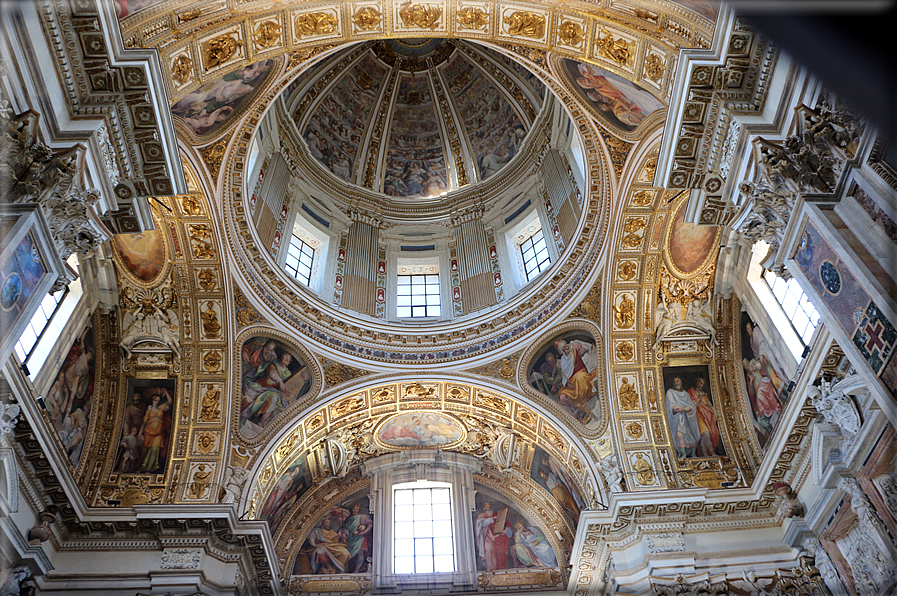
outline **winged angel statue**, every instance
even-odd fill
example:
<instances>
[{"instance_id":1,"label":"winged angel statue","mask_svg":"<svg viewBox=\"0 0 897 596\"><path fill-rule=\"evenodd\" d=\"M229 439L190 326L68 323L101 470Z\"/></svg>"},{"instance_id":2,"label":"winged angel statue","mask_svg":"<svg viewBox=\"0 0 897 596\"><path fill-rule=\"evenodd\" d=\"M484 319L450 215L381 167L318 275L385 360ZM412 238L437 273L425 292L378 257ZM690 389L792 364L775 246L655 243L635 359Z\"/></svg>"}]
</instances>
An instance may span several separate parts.
<instances>
[{"instance_id":1,"label":"winged angel statue","mask_svg":"<svg viewBox=\"0 0 897 596\"><path fill-rule=\"evenodd\" d=\"M132 296L131 288L124 288L120 295L120 306L124 311L122 326L122 336L120 345L127 358L131 357L132 350L138 345L146 342L160 343L168 347L176 356L180 356L179 329L179 320L173 308L176 301L173 288L165 287L159 291L139 290Z\"/></svg>"}]
</instances>

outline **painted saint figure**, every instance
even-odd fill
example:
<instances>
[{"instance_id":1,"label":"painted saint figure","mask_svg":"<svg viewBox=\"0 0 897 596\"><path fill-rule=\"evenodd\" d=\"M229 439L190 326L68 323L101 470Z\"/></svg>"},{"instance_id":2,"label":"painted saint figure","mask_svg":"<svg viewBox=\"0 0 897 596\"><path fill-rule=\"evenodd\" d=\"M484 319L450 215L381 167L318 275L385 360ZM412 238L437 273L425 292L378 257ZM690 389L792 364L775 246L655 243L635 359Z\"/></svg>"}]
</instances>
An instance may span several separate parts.
<instances>
[{"instance_id":1,"label":"painted saint figure","mask_svg":"<svg viewBox=\"0 0 897 596\"><path fill-rule=\"evenodd\" d=\"M689 389L688 393L695 406L699 432L698 455L702 457L709 457L718 455L717 450L721 444L721 437L716 412L709 400L709 396L704 389L705 381L703 377L695 379L695 386Z\"/></svg>"},{"instance_id":2,"label":"painted saint figure","mask_svg":"<svg viewBox=\"0 0 897 596\"><path fill-rule=\"evenodd\" d=\"M665 397L668 418L674 445L679 458L693 457L697 455L697 446L700 436L696 412L696 407L689 393L684 390L681 377L677 376L673 378L673 386L667 390Z\"/></svg>"},{"instance_id":3,"label":"painted saint figure","mask_svg":"<svg viewBox=\"0 0 897 596\"><path fill-rule=\"evenodd\" d=\"M172 404L171 395L167 389L162 388L162 393L154 396L144 415L143 423L138 434L144 451L141 463L141 471L148 473L155 473L164 467L164 461L161 457L162 448L165 443L167 431L167 425L164 416Z\"/></svg>"},{"instance_id":4,"label":"painted saint figure","mask_svg":"<svg viewBox=\"0 0 897 596\"><path fill-rule=\"evenodd\" d=\"M524 567L557 567L557 562L554 552L544 535L538 528L525 526L523 522L519 521L515 524L514 544L513 548L514 558Z\"/></svg>"},{"instance_id":5,"label":"painted saint figure","mask_svg":"<svg viewBox=\"0 0 897 596\"><path fill-rule=\"evenodd\" d=\"M477 517L475 523L475 533L478 557L485 563L486 571L508 568L508 549L512 532L510 528L504 527L504 521L507 515L507 508L500 513L496 513L491 502L484 502L482 511ZM501 518L500 524L496 523Z\"/></svg>"},{"instance_id":6,"label":"painted saint figure","mask_svg":"<svg viewBox=\"0 0 897 596\"><path fill-rule=\"evenodd\" d=\"M593 382L595 377L595 361L594 346L579 340L572 340L568 342L561 339L554 344L560 356L560 364L564 385L558 392L558 396L562 404L574 406L588 415L584 423L588 423L591 417L591 412L587 405L594 392Z\"/></svg>"}]
</instances>

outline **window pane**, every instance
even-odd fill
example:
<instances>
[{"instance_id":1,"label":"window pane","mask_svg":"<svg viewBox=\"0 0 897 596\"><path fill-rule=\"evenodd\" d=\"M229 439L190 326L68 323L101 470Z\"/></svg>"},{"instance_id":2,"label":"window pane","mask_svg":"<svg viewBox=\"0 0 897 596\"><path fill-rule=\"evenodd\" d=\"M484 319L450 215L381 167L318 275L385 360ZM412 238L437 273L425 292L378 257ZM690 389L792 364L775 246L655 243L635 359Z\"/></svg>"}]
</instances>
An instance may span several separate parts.
<instances>
[{"instance_id":1,"label":"window pane","mask_svg":"<svg viewBox=\"0 0 897 596\"><path fill-rule=\"evenodd\" d=\"M450 491L447 489L443 489L437 488L432 490L432 503L450 503Z\"/></svg>"},{"instance_id":2,"label":"window pane","mask_svg":"<svg viewBox=\"0 0 897 596\"><path fill-rule=\"evenodd\" d=\"M414 520L432 520L432 514L430 504L426 503L427 504L415 504L414 509Z\"/></svg>"},{"instance_id":3,"label":"window pane","mask_svg":"<svg viewBox=\"0 0 897 596\"><path fill-rule=\"evenodd\" d=\"M395 509L396 523L399 523L399 520L411 520L413 513L413 506L409 505L396 505Z\"/></svg>"},{"instance_id":4,"label":"window pane","mask_svg":"<svg viewBox=\"0 0 897 596\"><path fill-rule=\"evenodd\" d=\"M433 555L433 538L416 538L414 541L414 551L416 556L423 555Z\"/></svg>"},{"instance_id":5,"label":"window pane","mask_svg":"<svg viewBox=\"0 0 897 596\"><path fill-rule=\"evenodd\" d=\"M410 554L414 546L414 540L410 538L396 538L395 543L395 551L397 555L403 555ZM398 528L397 531L398 534Z\"/></svg>"},{"instance_id":6,"label":"window pane","mask_svg":"<svg viewBox=\"0 0 897 596\"><path fill-rule=\"evenodd\" d=\"M415 536L432 536L433 522L429 521L414 521L414 532Z\"/></svg>"},{"instance_id":7,"label":"window pane","mask_svg":"<svg viewBox=\"0 0 897 596\"><path fill-rule=\"evenodd\" d=\"M395 573L400 574L410 574L415 572L414 565L414 557L404 557L395 556Z\"/></svg>"},{"instance_id":8,"label":"window pane","mask_svg":"<svg viewBox=\"0 0 897 596\"><path fill-rule=\"evenodd\" d=\"M433 504L433 520L451 520L451 509L450 504L444 503L442 504Z\"/></svg>"},{"instance_id":9,"label":"window pane","mask_svg":"<svg viewBox=\"0 0 897 596\"><path fill-rule=\"evenodd\" d=\"M404 306L410 306L411 304L411 297L409 296L404 296L400 294L397 298L397 305L401 307Z\"/></svg>"},{"instance_id":10,"label":"window pane","mask_svg":"<svg viewBox=\"0 0 897 596\"><path fill-rule=\"evenodd\" d=\"M396 505L405 504L411 504L413 501L412 490L396 490L395 493L395 497L394 501Z\"/></svg>"},{"instance_id":11,"label":"window pane","mask_svg":"<svg viewBox=\"0 0 897 596\"><path fill-rule=\"evenodd\" d=\"M442 521L433 521L433 536L444 537L448 536L452 536L452 526L450 520L446 520Z\"/></svg>"},{"instance_id":12,"label":"window pane","mask_svg":"<svg viewBox=\"0 0 897 596\"><path fill-rule=\"evenodd\" d=\"M451 537L433 538L433 552L437 555L451 555L453 552L453 545Z\"/></svg>"},{"instance_id":13,"label":"window pane","mask_svg":"<svg viewBox=\"0 0 897 596\"><path fill-rule=\"evenodd\" d=\"M437 317L441 316L441 311L440 306L428 306L426 310L426 317Z\"/></svg>"},{"instance_id":14,"label":"window pane","mask_svg":"<svg viewBox=\"0 0 897 596\"><path fill-rule=\"evenodd\" d=\"M411 311L410 307L398 307L397 312L397 316L401 318L404 317L411 317Z\"/></svg>"},{"instance_id":15,"label":"window pane","mask_svg":"<svg viewBox=\"0 0 897 596\"><path fill-rule=\"evenodd\" d=\"M454 572L454 561L452 555L443 555L441 556L434 556L434 566L435 572Z\"/></svg>"},{"instance_id":16,"label":"window pane","mask_svg":"<svg viewBox=\"0 0 897 596\"><path fill-rule=\"evenodd\" d=\"M413 522L409 521L396 521L395 526L395 538L400 539L413 538ZM396 520L403 519L397 515Z\"/></svg>"},{"instance_id":17,"label":"window pane","mask_svg":"<svg viewBox=\"0 0 897 596\"><path fill-rule=\"evenodd\" d=\"M427 556L415 556L415 573L434 573L434 563L432 555Z\"/></svg>"}]
</instances>

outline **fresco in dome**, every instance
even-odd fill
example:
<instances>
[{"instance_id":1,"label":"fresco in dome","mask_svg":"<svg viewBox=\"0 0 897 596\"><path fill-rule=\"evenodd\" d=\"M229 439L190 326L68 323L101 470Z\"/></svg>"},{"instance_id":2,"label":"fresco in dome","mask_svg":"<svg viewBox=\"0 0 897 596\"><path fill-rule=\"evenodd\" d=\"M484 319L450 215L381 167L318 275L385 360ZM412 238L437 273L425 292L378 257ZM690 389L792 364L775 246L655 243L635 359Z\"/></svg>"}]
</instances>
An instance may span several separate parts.
<instances>
[{"instance_id":1,"label":"fresco in dome","mask_svg":"<svg viewBox=\"0 0 897 596\"><path fill-rule=\"evenodd\" d=\"M372 561L373 545L373 516L369 511L369 487L354 494L347 500L330 509L316 523L313 529L305 539L294 564L292 574L297 575L348 573L368 573Z\"/></svg>"},{"instance_id":2,"label":"fresco in dome","mask_svg":"<svg viewBox=\"0 0 897 596\"><path fill-rule=\"evenodd\" d=\"M265 82L274 64L274 60L270 59L254 63L228 73L205 84L182 98L171 107L172 114L180 118L198 135L211 135L220 130L250 102Z\"/></svg>"},{"instance_id":3,"label":"fresco in dome","mask_svg":"<svg viewBox=\"0 0 897 596\"><path fill-rule=\"evenodd\" d=\"M668 255L673 265L686 275L694 272L699 269L716 246L716 239L718 227L688 223L684 221L686 204L684 200L678 210L670 231Z\"/></svg>"},{"instance_id":4,"label":"fresco in dome","mask_svg":"<svg viewBox=\"0 0 897 596\"><path fill-rule=\"evenodd\" d=\"M287 468L275 484L258 515L258 519L267 521L272 535L276 534L278 528L290 510L312 486L313 482L307 459L307 453L303 453Z\"/></svg>"},{"instance_id":5,"label":"fresco in dome","mask_svg":"<svg viewBox=\"0 0 897 596\"><path fill-rule=\"evenodd\" d=\"M718 421L719 416L710 391L709 376L709 367L706 365L663 367L664 399L671 440L679 459L726 456Z\"/></svg>"},{"instance_id":6,"label":"fresco in dome","mask_svg":"<svg viewBox=\"0 0 897 596\"><path fill-rule=\"evenodd\" d=\"M593 113L608 124L624 132L631 132L650 114L664 106L660 101L648 92L622 77L596 66L564 58L562 62L562 68L579 98Z\"/></svg>"},{"instance_id":7,"label":"fresco in dome","mask_svg":"<svg viewBox=\"0 0 897 596\"><path fill-rule=\"evenodd\" d=\"M412 76L405 75L401 79L394 109L386 155L386 169L384 177L384 193L391 196L420 197L434 196L450 190L439 126L430 91L428 77L424 75Z\"/></svg>"},{"instance_id":8,"label":"fresco in dome","mask_svg":"<svg viewBox=\"0 0 897 596\"><path fill-rule=\"evenodd\" d=\"M536 568L554 568L558 566L557 557L543 529L522 514L507 498L484 486L475 483L475 510L472 514L476 547L476 563L478 571L489 571L507 569Z\"/></svg>"},{"instance_id":9,"label":"fresco in dome","mask_svg":"<svg viewBox=\"0 0 897 596\"><path fill-rule=\"evenodd\" d=\"M77 468L87 436L92 407L95 379L94 356L96 352L92 328L89 324L73 342L55 377L54 382L47 394L46 405L53 426L73 468Z\"/></svg>"},{"instance_id":10,"label":"fresco in dome","mask_svg":"<svg viewBox=\"0 0 897 596\"><path fill-rule=\"evenodd\" d=\"M175 402L175 379L128 379L127 395L128 403L124 411L121 431L115 463L115 472L125 474L164 474L171 445L171 433Z\"/></svg>"},{"instance_id":11,"label":"fresco in dome","mask_svg":"<svg viewBox=\"0 0 897 596\"><path fill-rule=\"evenodd\" d=\"M527 132L526 128L510 104L496 87L476 68L461 55L457 55L442 68L459 113L463 118L466 131L476 162L479 179L484 180L495 174L514 157Z\"/></svg>"},{"instance_id":12,"label":"fresco in dome","mask_svg":"<svg viewBox=\"0 0 897 596\"><path fill-rule=\"evenodd\" d=\"M255 337L246 341L241 349L242 371L240 414L240 431L243 436L250 438L255 436L282 411L307 393L312 385L311 371L304 361L297 355L296 351L280 341L269 337Z\"/></svg>"},{"instance_id":13,"label":"fresco in dome","mask_svg":"<svg viewBox=\"0 0 897 596\"><path fill-rule=\"evenodd\" d=\"M747 312L741 312L741 359L748 399L749 409L752 414L752 420L761 448L765 446L777 425L781 415L784 403L783 394L786 387L788 378L772 345L765 337L760 327L755 324Z\"/></svg>"},{"instance_id":14,"label":"fresco in dome","mask_svg":"<svg viewBox=\"0 0 897 596\"><path fill-rule=\"evenodd\" d=\"M43 277L48 273L31 232L28 232L0 266L0 329L4 334L13 327L22 313L27 310L29 300L34 295L34 301L43 300L35 292ZM3 228L2 232L7 233L8 229Z\"/></svg>"},{"instance_id":15,"label":"fresco in dome","mask_svg":"<svg viewBox=\"0 0 897 596\"><path fill-rule=\"evenodd\" d=\"M377 439L384 444L397 447L427 447L443 445L453 443L461 439L463 435L463 431L458 422L451 418L437 413L416 412L399 414L385 422L377 431Z\"/></svg>"},{"instance_id":16,"label":"fresco in dome","mask_svg":"<svg viewBox=\"0 0 897 596\"><path fill-rule=\"evenodd\" d=\"M126 267L134 276L143 281L151 281L159 275L165 263L165 246L162 231L158 228L131 234L118 234L113 236L113 243Z\"/></svg>"},{"instance_id":17,"label":"fresco in dome","mask_svg":"<svg viewBox=\"0 0 897 596\"><path fill-rule=\"evenodd\" d=\"M537 75L518 62L505 55L490 52L490 55L496 56L507 66L516 72L519 77L523 80L537 98L544 99L545 93L545 86ZM537 113L540 108L541 101L532 106ZM484 49L480 47L480 52Z\"/></svg>"},{"instance_id":18,"label":"fresco in dome","mask_svg":"<svg viewBox=\"0 0 897 596\"><path fill-rule=\"evenodd\" d=\"M596 429L600 423L600 406L597 387L597 352L595 339L588 333L581 330L558 335L544 345L536 355L528 369L528 381L533 388L558 403L577 420L590 429Z\"/></svg>"},{"instance_id":19,"label":"fresco in dome","mask_svg":"<svg viewBox=\"0 0 897 596\"><path fill-rule=\"evenodd\" d=\"M581 511L585 508L585 502L577 486L562 465L556 458L537 446L534 454L530 476L535 482L544 488L551 494L567 515L575 528L578 524Z\"/></svg>"},{"instance_id":20,"label":"fresco in dome","mask_svg":"<svg viewBox=\"0 0 897 596\"><path fill-rule=\"evenodd\" d=\"M386 69L370 56L366 55L344 75L318 105L306 124L303 133L311 154L334 174L347 181L352 181L358 147L362 140L372 112L372 106L378 95L381 83L386 76Z\"/></svg>"}]
</instances>

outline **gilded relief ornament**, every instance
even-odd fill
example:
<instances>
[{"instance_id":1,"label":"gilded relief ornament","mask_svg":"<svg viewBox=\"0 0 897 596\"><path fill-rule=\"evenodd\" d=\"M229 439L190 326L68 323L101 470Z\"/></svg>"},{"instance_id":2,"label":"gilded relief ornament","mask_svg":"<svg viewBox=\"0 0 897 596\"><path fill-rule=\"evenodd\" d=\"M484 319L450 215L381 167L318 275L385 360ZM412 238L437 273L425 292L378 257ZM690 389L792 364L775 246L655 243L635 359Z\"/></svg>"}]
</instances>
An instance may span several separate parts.
<instances>
[{"instance_id":1,"label":"gilded relief ornament","mask_svg":"<svg viewBox=\"0 0 897 596\"><path fill-rule=\"evenodd\" d=\"M338 20L336 16L325 12L312 12L299 15L295 20L295 31L301 37L321 35L325 35L335 32L338 25Z\"/></svg>"},{"instance_id":2,"label":"gilded relief ornament","mask_svg":"<svg viewBox=\"0 0 897 596\"><path fill-rule=\"evenodd\" d=\"M206 164L213 179L217 178L227 147L226 141L221 141L212 145L205 147L200 150L201 155Z\"/></svg>"},{"instance_id":3,"label":"gilded relief ornament","mask_svg":"<svg viewBox=\"0 0 897 596\"><path fill-rule=\"evenodd\" d=\"M203 364L206 371L210 373L216 373L220 367L222 360L221 352L213 350L206 353L203 357Z\"/></svg>"},{"instance_id":4,"label":"gilded relief ornament","mask_svg":"<svg viewBox=\"0 0 897 596\"><path fill-rule=\"evenodd\" d=\"M636 478L639 484L645 486L649 486L655 484L655 475L651 464L645 459L643 453L638 453L635 455L636 459L632 462L632 466L636 473Z\"/></svg>"},{"instance_id":5,"label":"gilded relief ornament","mask_svg":"<svg viewBox=\"0 0 897 596\"><path fill-rule=\"evenodd\" d=\"M622 261L618 267L618 278L622 281L632 281L637 276L637 263L634 261Z\"/></svg>"},{"instance_id":6,"label":"gilded relief ornament","mask_svg":"<svg viewBox=\"0 0 897 596\"><path fill-rule=\"evenodd\" d=\"M278 42L281 36L282 26L277 22L273 20L260 23L255 29L253 39L254 43L259 47L266 48L273 46Z\"/></svg>"},{"instance_id":7,"label":"gilded relief ornament","mask_svg":"<svg viewBox=\"0 0 897 596\"><path fill-rule=\"evenodd\" d=\"M647 223L644 219L638 218L631 218L625 222L623 230L624 234L621 241L624 247L629 248L638 248L641 244L643 236L638 233L639 232L647 227Z\"/></svg>"},{"instance_id":8,"label":"gilded relief ornament","mask_svg":"<svg viewBox=\"0 0 897 596\"><path fill-rule=\"evenodd\" d=\"M206 309L200 313L204 333L207 339L216 339L220 336L221 326L218 320L217 313L212 302L206 302Z\"/></svg>"},{"instance_id":9,"label":"gilded relief ornament","mask_svg":"<svg viewBox=\"0 0 897 596\"><path fill-rule=\"evenodd\" d=\"M197 216L202 214L202 205L200 200L196 197L190 195L181 196L181 206L185 215L190 216Z\"/></svg>"},{"instance_id":10,"label":"gilded relief ornament","mask_svg":"<svg viewBox=\"0 0 897 596\"><path fill-rule=\"evenodd\" d=\"M378 9L372 6L367 6L361 8L355 12L352 18L354 23L358 29L365 31L369 31L377 28L380 24L382 19L382 15Z\"/></svg>"},{"instance_id":11,"label":"gilded relief ornament","mask_svg":"<svg viewBox=\"0 0 897 596\"><path fill-rule=\"evenodd\" d=\"M636 48L636 43L632 41L628 41L621 37L615 39L610 32L602 28L603 37L599 36L597 43L600 55L604 56L613 60L622 66L632 66Z\"/></svg>"},{"instance_id":12,"label":"gilded relief ornament","mask_svg":"<svg viewBox=\"0 0 897 596\"><path fill-rule=\"evenodd\" d=\"M662 78L665 68L665 64L662 58L656 54L649 54L645 61L645 72L649 79L656 82Z\"/></svg>"},{"instance_id":13,"label":"gilded relief ornament","mask_svg":"<svg viewBox=\"0 0 897 596\"><path fill-rule=\"evenodd\" d=\"M239 47L239 43L232 32L215 38L207 42L203 48L205 56L204 64L207 71L226 62L234 56L237 52Z\"/></svg>"},{"instance_id":14,"label":"gilded relief ornament","mask_svg":"<svg viewBox=\"0 0 897 596\"><path fill-rule=\"evenodd\" d=\"M628 294L623 294L620 304L614 306L614 319L616 324L619 328L626 329L630 328L634 325L635 319L635 304Z\"/></svg>"},{"instance_id":15,"label":"gilded relief ornament","mask_svg":"<svg viewBox=\"0 0 897 596\"><path fill-rule=\"evenodd\" d=\"M618 360L625 361L629 361L633 359L634 355L634 348L632 343L628 341L624 341L617 344L615 349L615 353Z\"/></svg>"},{"instance_id":16,"label":"gilded relief ornament","mask_svg":"<svg viewBox=\"0 0 897 596\"><path fill-rule=\"evenodd\" d=\"M399 15L405 27L413 27L434 30L439 26L439 22L442 16L442 10L436 4L430 4L412 3L410 0L400 6Z\"/></svg>"},{"instance_id":17,"label":"gilded relief ornament","mask_svg":"<svg viewBox=\"0 0 897 596\"><path fill-rule=\"evenodd\" d=\"M633 207L645 207L651 205L654 199L655 195L654 191L648 190L639 190L633 194L633 197L631 203Z\"/></svg>"},{"instance_id":18,"label":"gilded relief ornament","mask_svg":"<svg viewBox=\"0 0 897 596\"><path fill-rule=\"evenodd\" d=\"M364 396L356 396L344 399L331 407L331 419L337 418L358 410L364 407Z\"/></svg>"},{"instance_id":19,"label":"gilded relief ornament","mask_svg":"<svg viewBox=\"0 0 897 596\"><path fill-rule=\"evenodd\" d=\"M638 439L642 436L643 432L643 428L640 423L636 422L632 422L626 425L626 432L629 437L634 440Z\"/></svg>"},{"instance_id":20,"label":"gilded relief ornament","mask_svg":"<svg viewBox=\"0 0 897 596\"><path fill-rule=\"evenodd\" d=\"M243 328L255 324L264 322L264 318L261 315L245 296L242 291L235 287L234 289L235 311L236 309L235 317L240 328Z\"/></svg>"},{"instance_id":21,"label":"gilded relief ornament","mask_svg":"<svg viewBox=\"0 0 897 596\"><path fill-rule=\"evenodd\" d=\"M207 269L201 269L198 274L199 284L202 289L206 291L212 291L217 287L217 282L213 270Z\"/></svg>"},{"instance_id":22,"label":"gilded relief ornament","mask_svg":"<svg viewBox=\"0 0 897 596\"><path fill-rule=\"evenodd\" d=\"M459 24L466 29L485 29L488 24L488 16L481 8L468 6L458 11L456 15Z\"/></svg>"},{"instance_id":23,"label":"gilded relief ornament","mask_svg":"<svg viewBox=\"0 0 897 596\"><path fill-rule=\"evenodd\" d=\"M196 444L198 451L204 455L209 454L215 444L215 436L208 432L206 432L201 434L197 437Z\"/></svg>"},{"instance_id":24,"label":"gilded relief ornament","mask_svg":"<svg viewBox=\"0 0 897 596\"><path fill-rule=\"evenodd\" d=\"M623 377L621 380L621 385L618 392L619 396L620 406L622 410L636 410L640 409L640 403L639 396L633 384L630 384L627 377Z\"/></svg>"},{"instance_id":25,"label":"gilded relief ornament","mask_svg":"<svg viewBox=\"0 0 897 596\"><path fill-rule=\"evenodd\" d=\"M183 85L193 78L192 75L193 60L188 56L184 54L181 54L172 61L171 68L171 76L179 85Z\"/></svg>"},{"instance_id":26,"label":"gilded relief ornament","mask_svg":"<svg viewBox=\"0 0 897 596\"><path fill-rule=\"evenodd\" d=\"M194 257L201 259L214 258L215 252L212 246L212 232L209 226L205 224L188 225L188 233L191 241Z\"/></svg>"},{"instance_id":27,"label":"gilded relief ornament","mask_svg":"<svg viewBox=\"0 0 897 596\"><path fill-rule=\"evenodd\" d=\"M558 36L563 43L569 46L578 46L585 39L585 35L581 26L581 25L570 20L563 20L560 24L558 30Z\"/></svg>"},{"instance_id":28,"label":"gilded relief ornament","mask_svg":"<svg viewBox=\"0 0 897 596\"><path fill-rule=\"evenodd\" d=\"M205 422L212 422L218 419L220 408L221 392L217 385L210 385L202 399L201 406L200 421Z\"/></svg>"},{"instance_id":29,"label":"gilded relief ornament","mask_svg":"<svg viewBox=\"0 0 897 596\"><path fill-rule=\"evenodd\" d=\"M324 375L326 383L331 387L368 374L368 372L337 362L331 361L322 357L322 365L324 369Z\"/></svg>"},{"instance_id":30,"label":"gilded relief ornament","mask_svg":"<svg viewBox=\"0 0 897 596\"><path fill-rule=\"evenodd\" d=\"M188 498L193 499L202 499L208 491L211 485L210 478L213 472L211 468L205 464L201 464L194 473L192 481L188 488Z\"/></svg>"},{"instance_id":31,"label":"gilded relief ornament","mask_svg":"<svg viewBox=\"0 0 897 596\"><path fill-rule=\"evenodd\" d=\"M507 34L511 36L520 36L539 39L544 36L545 28L545 17L535 13L518 10L503 18L503 22L507 25Z\"/></svg>"}]
</instances>

